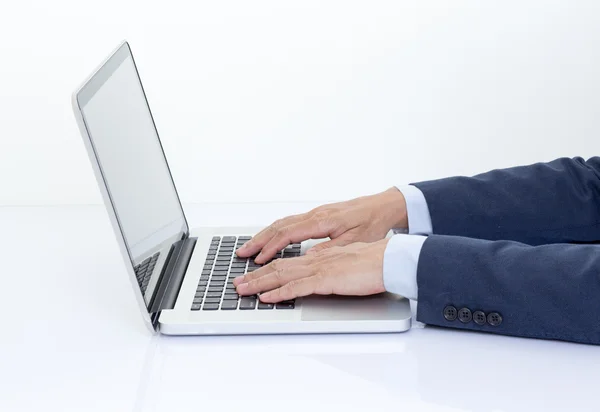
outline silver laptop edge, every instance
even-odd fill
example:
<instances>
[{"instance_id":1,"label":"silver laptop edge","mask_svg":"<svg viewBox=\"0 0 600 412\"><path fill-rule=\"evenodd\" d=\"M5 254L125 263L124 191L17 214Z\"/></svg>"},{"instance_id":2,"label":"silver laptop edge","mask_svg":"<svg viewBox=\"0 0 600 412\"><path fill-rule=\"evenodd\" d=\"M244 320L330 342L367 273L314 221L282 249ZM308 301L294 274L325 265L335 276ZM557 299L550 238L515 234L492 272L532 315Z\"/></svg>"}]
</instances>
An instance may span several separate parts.
<instances>
[{"instance_id":1,"label":"silver laptop edge","mask_svg":"<svg viewBox=\"0 0 600 412\"><path fill-rule=\"evenodd\" d=\"M202 311L192 312L190 308L211 240L213 236L237 236L254 234L261 228L199 228L190 230L177 193L143 87L128 43L124 40L72 95L73 111L89 157L139 307L146 325L150 331L178 335L231 334L327 333L400 332L410 329L411 317L410 305L407 299L389 294L358 298L313 296L297 300L296 308L292 310ZM169 175L181 214L181 220L178 216L155 242L129 244L85 116L83 110L90 89L98 90L107 79L111 77L123 61L130 56ZM158 257L151 280L143 293L133 267L143 261L147 261L156 253ZM311 242L303 242L302 252L310 246Z\"/></svg>"}]
</instances>

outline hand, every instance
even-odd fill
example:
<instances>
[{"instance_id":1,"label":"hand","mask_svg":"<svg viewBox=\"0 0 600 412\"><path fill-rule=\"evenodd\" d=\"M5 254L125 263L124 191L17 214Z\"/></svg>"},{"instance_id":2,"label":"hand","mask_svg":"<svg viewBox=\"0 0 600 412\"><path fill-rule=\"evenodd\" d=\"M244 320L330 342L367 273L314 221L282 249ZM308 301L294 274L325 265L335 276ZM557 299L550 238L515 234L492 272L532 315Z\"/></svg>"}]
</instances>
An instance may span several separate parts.
<instances>
[{"instance_id":1,"label":"hand","mask_svg":"<svg viewBox=\"0 0 600 412\"><path fill-rule=\"evenodd\" d=\"M260 294L260 300L267 303L274 303L312 294L327 295L332 294L362 296L380 293L385 291L383 280L383 258L388 239L384 239L374 243L354 243L348 246L327 248L311 254L295 258L279 259L257 270L235 279L234 284L239 295L251 295L266 291L270 292Z\"/></svg>"},{"instance_id":2,"label":"hand","mask_svg":"<svg viewBox=\"0 0 600 412\"><path fill-rule=\"evenodd\" d=\"M254 261L262 265L276 254L275 253L290 244L310 239L320 239L328 237L332 240L318 244L307 252L312 253L336 246L343 246L356 242L373 242L384 238L391 228L406 228L408 224L405 199L401 192L394 187L384 192L348 201L320 206L307 213L288 217L277 221L256 235L235 253L241 257L250 257L261 251Z\"/></svg>"}]
</instances>

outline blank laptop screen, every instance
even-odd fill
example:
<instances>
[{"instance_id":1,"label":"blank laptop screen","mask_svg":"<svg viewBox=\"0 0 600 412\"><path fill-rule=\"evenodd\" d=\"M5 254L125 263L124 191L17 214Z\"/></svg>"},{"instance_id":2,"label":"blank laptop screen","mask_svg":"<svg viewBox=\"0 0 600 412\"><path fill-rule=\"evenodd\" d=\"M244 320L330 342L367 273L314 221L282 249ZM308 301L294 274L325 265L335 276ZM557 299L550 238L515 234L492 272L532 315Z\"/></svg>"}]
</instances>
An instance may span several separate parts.
<instances>
[{"instance_id":1,"label":"blank laptop screen","mask_svg":"<svg viewBox=\"0 0 600 412\"><path fill-rule=\"evenodd\" d=\"M185 230L185 219L183 213L134 62L128 46L124 45L85 86L78 95L78 102L106 185L131 257L135 264L145 258L151 249Z\"/></svg>"}]
</instances>

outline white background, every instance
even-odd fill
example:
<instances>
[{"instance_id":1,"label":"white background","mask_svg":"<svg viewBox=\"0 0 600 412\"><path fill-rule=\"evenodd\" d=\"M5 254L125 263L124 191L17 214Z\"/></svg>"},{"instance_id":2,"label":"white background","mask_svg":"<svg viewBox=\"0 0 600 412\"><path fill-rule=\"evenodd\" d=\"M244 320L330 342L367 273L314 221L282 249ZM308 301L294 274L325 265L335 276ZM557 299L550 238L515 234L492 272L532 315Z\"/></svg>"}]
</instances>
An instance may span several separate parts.
<instances>
[{"instance_id":1,"label":"white background","mask_svg":"<svg viewBox=\"0 0 600 412\"><path fill-rule=\"evenodd\" d=\"M579 155L587 158L599 154L600 12L598 1L337 1L63 1L2 1L0 13L0 205L85 204L102 202L71 111L70 94L123 38L131 42L177 186L184 202L323 201L342 199L380 190L391 185L458 174L472 174L493 168Z\"/></svg>"}]
</instances>

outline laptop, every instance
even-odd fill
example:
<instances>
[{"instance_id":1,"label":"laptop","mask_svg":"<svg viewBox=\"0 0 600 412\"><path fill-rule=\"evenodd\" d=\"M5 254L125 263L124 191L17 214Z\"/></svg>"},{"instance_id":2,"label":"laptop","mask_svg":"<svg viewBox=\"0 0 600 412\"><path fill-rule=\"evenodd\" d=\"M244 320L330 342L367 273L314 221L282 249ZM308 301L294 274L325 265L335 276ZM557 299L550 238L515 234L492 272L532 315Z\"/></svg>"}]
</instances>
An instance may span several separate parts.
<instances>
[{"instance_id":1,"label":"laptop","mask_svg":"<svg viewBox=\"0 0 600 412\"><path fill-rule=\"evenodd\" d=\"M129 44L124 41L72 96L72 103L76 119L123 257L144 321L151 331L171 335L332 333L402 332L410 328L411 310L407 298L387 293L364 297L310 296L275 304L261 303L257 296L238 296L232 283L234 278L260 268L252 259L239 259L234 252L262 228L254 227L209 227L190 229L162 147ZM275 258L296 258L321 239L286 246Z\"/></svg>"}]
</instances>

